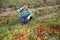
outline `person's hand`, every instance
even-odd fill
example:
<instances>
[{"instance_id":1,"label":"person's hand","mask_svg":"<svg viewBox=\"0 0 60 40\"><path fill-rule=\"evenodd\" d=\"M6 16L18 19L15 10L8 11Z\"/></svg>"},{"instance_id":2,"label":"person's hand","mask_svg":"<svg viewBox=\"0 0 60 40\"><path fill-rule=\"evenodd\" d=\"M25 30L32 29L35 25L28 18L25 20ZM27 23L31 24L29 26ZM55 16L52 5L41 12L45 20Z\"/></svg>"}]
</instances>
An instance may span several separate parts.
<instances>
[{"instance_id":1,"label":"person's hand","mask_svg":"<svg viewBox=\"0 0 60 40\"><path fill-rule=\"evenodd\" d=\"M30 16L28 16L27 19L28 21L30 18Z\"/></svg>"},{"instance_id":2,"label":"person's hand","mask_svg":"<svg viewBox=\"0 0 60 40\"><path fill-rule=\"evenodd\" d=\"M26 6L23 6L23 10L25 7Z\"/></svg>"}]
</instances>

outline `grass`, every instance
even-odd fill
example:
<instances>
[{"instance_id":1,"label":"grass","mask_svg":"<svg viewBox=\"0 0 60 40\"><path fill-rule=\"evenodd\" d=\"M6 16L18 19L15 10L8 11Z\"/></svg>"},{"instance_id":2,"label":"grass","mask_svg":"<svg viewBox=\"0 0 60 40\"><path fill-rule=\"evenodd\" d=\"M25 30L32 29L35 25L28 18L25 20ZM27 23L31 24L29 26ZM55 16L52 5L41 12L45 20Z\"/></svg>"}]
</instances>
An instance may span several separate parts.
<instances>
[{"instance_id":1,"label":"grass","mask_svg":"<svg viewBox=\"0 0 60 40\"><path fill-rule=\"evenodd\" d=\"M26 39L29 40L39 40L37 39L46 40L56 40L54 39L59 40L60 34L60 14L58 14L58 15L51 18L45 19L41 18L37 19L39 21L34 20L28 21L30 22L25 25L21 25L21 23L20 23L18 14L11 14L7 16L5 16L0 18L0 40L15 40L19 39L19 38L23 40L23 39L26 40ZM36 18L40 16L42 16L52 13L60 11L60 8L55 7L51 9L48 8L40 10L38 10L34 12L32 13L34 13L33 17ZM2 8L10 7L15 9L16 8L22 7L20 6L24 0L5 0L3 4L2 2L3 5ZM35 7L39 6L43 5L43 4L48 2L48 0L46 0L46 2L43 1L45 0L31 0L33 1L29 0L30 6L31 7ZM55 1L50 0L49 2L52 4L56 3L56 1L54 0ZM19 5L19 3L20 3L20 4ZM42 5L40 5L40 4L41 4Z\"/></svg>"},{"instance_id":2,"label":"grass","mask_svg":"<svg viewBox=\"0 0 60 40\"><path fill-rule=\"evenodd\" d=\"M50 36L47 34L47 27L49 27L49 25L52 26L53 29L51 31L54 31L54 33L52 32L53 33L52 38L54 35L55 34L56 37L59 37L60 35L58 35L59 34L59 32L56 32L56 28L55 27L57 27L57 25L60 25L59 21L60 22L60 19L59 19L60 18L60 15L58 15L49 19L42 19L42 18L39 19L39 18L37 22L33 20L32 20L27 25L21 25L19 22L18 18L15 17L19 17L16 15L13 17L13 15L9 15L9 17L8 17L10 21L8 21L10 23L6 24L7 21L6 20L2 22L5 22L5 24L2 24L6 26L0 26L0 39L3 40L5 39L5 40L8 40L9 39L9 40L14 40L16 35L15 34L16 32L19 32L28 38L29 40L36 40L37 37L36 36L38 35L36 34L36 28L38 30L37 28L41 28L41 27L46 28L45 30L45 33L44 32L41 32L45 36L49 37L47 38L47 40L48 40L48 38L51 38L51 36ZM2 17L2 20L7 17ZM18 21L17 23L14 20L17 20ZM50 32L49 30L48 32ZM13 21L11 22L11 21ZM13 23L11 24L11 23ZM55 37L53 39L55 38ZM45 39L44 40L45 40ZM50 39L49 40L50 40Z\"/></svg>"},{"instance_id":3,"label":"grass","mask_svg":"<svg viewBox=\"0 0 60 40\"><path fill-rule=\"evenodd\" d=\"M54 13L58 13L60 10L60 8L58 7L53 7L55 8L51 8L39 9L38 10L33 12L34 14L35 19L37 17L46 15Z\"/></svg>"},{"instance_id":4,"label":"grass","mask_svg":"<svg viewBox=\"0 0 60 40\"><path fill-rule=\"evenodd\" d=\"M51 5L49 4L54 5L55 5L60 1L58 0L59 1L55 0L3 0L5 1L1 0L0 3L0 11L3 12L3 9L7 8L11 8L16 9L22 6L23 2L25 2L31 5L29 7L31 8L44 6L49 5L47 4ZM56 1L57 1L57 2L56 3ZM45 4L46 4L47 5L45 5Z\"/></svg>"}]
</instances>

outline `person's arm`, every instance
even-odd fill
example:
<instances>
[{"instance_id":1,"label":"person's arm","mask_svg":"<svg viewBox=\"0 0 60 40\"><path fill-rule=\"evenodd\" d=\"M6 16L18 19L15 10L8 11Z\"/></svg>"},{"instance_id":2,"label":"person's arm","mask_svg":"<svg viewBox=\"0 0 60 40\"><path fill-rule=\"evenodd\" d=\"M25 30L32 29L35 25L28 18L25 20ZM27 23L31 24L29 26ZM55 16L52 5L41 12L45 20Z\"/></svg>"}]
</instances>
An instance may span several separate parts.
<instances>
[{"instance_id":1,"label":"person's arm","mask_svg":"<svg viewBox=\"0 0 60 40\"><path fill-rule=\"evenodd\" d=\"M30 15L27 17L28 21L33 14L31 10L29 12Z\"/></svg>"},{"instance_id":2,"label":"person's arm","mask_svg":"<svg viewBox=\"0 0 60 40\"><path fill-rule=\"evenodd\" d=\"M22 12L23 8L24 7L17 9L17 13L18 11L19 13Z\"/></svg>"},{"instance_id":3,"label":"person's arm","mask_svg":"<svg viewBox=\"0 0 60 40\"><path fill-rule=\"evenodd\" d=\"M31 14L29 16L31 17L33 15L32 11L28 12Z\"/></svg>"}]
</instances>

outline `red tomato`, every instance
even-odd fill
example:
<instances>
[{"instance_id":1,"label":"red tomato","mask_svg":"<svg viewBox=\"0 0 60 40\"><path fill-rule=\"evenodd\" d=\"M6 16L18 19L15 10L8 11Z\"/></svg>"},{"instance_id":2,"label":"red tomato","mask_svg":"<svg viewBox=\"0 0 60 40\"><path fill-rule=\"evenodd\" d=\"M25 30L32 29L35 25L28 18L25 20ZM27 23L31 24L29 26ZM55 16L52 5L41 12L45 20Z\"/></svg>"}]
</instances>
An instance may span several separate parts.
<instances>
[{"instance_id":1,"label":"red tomato","mask_svg":"<svg viewBox=\"0 0 60 40\"><path fill-rule=\"evenodd\" d=\"M19 33L21 32L16 32L17 35L21 34Z\"/></svg>"},{"instance_id":2,"label":"red tomato","mask_svg":"<svg viewBox=\"0 0 60 40\"><path fill-rule=\"evenodd\" d=\"M48 30L51 30L53 28L50 26L48 26Z\"/></svg>"},{"instance_id":3,"label":"red tomato","mask_svg":"<svg viewBox=\"0 0 60 40\"><path fill-rule=\"evenodd\" d=\"M46 29L42 28L41 27L40 32L44 32L45 30Z\"/></svg>"},{"instance_id":4,"label":"red tomato","mask_svg":"<svg viewBox=\"0 0 60 40\"><path fill-rule=\"evenodd\" d=\"M42 35L39 37L42 39L44 39L44 36Z\"/></svg>"},{"instance_id":5,"label":"red tomato","mask_svg":"<svg viewBox=\"0 0 60 40\"><path fill-rule=\"evenodd\" d=\"M20 38L16 38L16 40L20 40Z\"/></svg>"},{"instance_id":6,"label":"red tomato","mask_svg":"<svg viewBox=\"0 0 60 40\"><path fill-rule=\"evenodd\" d=\"M56 30L56 32L60 32L60 30Z\"/></svg>"},{"instance_id":7,"label":"red tomato","mask_svg":"<svg viewBox=\"0 0 60 40\"><path fill-rule=\"evenodd\" d=\"M27 38L25 37L21 37L22 40L27 40Z\"/></svg>"}]
</instances>

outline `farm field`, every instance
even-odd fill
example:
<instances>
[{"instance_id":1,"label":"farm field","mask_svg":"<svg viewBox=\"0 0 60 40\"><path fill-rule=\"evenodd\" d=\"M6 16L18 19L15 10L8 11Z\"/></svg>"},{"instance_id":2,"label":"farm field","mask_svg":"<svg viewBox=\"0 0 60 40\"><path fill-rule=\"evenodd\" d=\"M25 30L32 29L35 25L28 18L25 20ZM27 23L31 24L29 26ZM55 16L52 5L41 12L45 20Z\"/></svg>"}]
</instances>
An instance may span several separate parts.
<instances>
[{"instance_id":1,"label":"farm field","mask_svg":"<svg viewBox=\"0 0 60 40\"><path fill-rule=\"evenodd\" d=\"M1 10L0 10L0 14L1 16L0 16L0 40L60 40L60 0L27 0L27 1L26 0L5 0L4 1L2 0L0 1L0 8ZM23 25L20 23L19 16L18 16L19 14L16 11L19 7L22 7L20 6L23 2L28 2L30 4L29 8L31 8L32 11L33 12L33 19L26 24ZM6 11L7 8L11 8L12 9L12 13L8 14L9 12L11 12L11 11ZM5 15L5 16L1 15L2 13L5 14L5 13L2 12L6 12L6 14L8 14L8 15ZM52 8L48 8L48 5L49 7L51 6ZM45 8L41 9L42 7L45 7ZM59 5L58 7L57 5ZM52 7L53 5L54 7ZM13 11L15 11L14 13ZM3 2L5 2L3 3ZM19 3L21 3L19 4Z\"/></svg>"},{"instance_id":2,"label":"farm field","mask_svg":"<svg viewBox=\"0 0 60 40\"><path fill-rule=\"evenodd\" d=\"M60 14L51 18L46 18L45 20L44 18L40 18L38 20L32 20L27 24L26 25L22 25L20 23L18 15L16 14L14 15L12 14L4 17L1 17L0 24L1 27L0 27L0 39L3 40L5 39L5 40L15 40L16 39L16 40L19 39L20 37L27 38L27 40L38 40L38 39L41 39L42 40L43 39L43 40L50 40L51 39L52 40L53 39L59 40L60 34L59 33L60 33ZM19 36L19 35L21 35ZM26 36L24 37L24 36ZM45 37L47 37L45 38ZM36 39L36 38L38 38ZM24 39L24 40L26 40ZM13 16L14 16L14 17ZM17 36L17 37L16 37ZM30 37L31 37L31 38ZM53 37L53 38L52 38ZM17 38L17 39L16 38Z\"/></svg>"}]
</instances>

